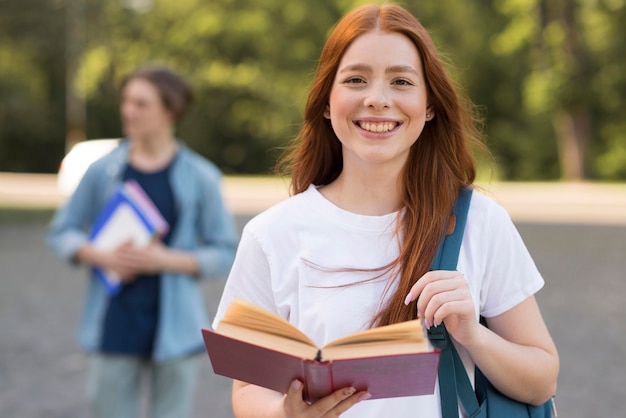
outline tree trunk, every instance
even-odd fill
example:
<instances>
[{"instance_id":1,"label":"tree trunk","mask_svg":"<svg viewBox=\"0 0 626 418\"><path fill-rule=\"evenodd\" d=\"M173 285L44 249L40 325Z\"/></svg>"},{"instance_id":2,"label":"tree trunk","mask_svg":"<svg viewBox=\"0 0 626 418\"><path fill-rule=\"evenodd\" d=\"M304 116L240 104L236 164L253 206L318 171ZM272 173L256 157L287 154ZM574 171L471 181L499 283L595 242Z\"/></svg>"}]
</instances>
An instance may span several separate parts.
<instances>
[{"instance_id":1,"label":"tree trunk","mask_svg":"<svg viewBox=\"0 0 626 418\"><path fill-rule=\"evenodd\" d=\"M76 88L76 75L84 41L84 17L82 0L67 0L66 5L66 106L66 152L78 142L86 139L86 109L84 99Z\"/></svg>"},{"instance_id":2,"label":"tree trunk","mask_svg":"<svg viewBox=\"0 0 626 418\"><path fill-rule=\"evenodd\" d=\"M590 119L588 109L567 109L556 113L553 120L554 128L556 134L561 170L561 179L568 181L580 181L587 178L586 161L586 149L589 142L590 128Z\"/></svg>"},{"instance_id":3,"label":"tree trunk","mask_svg":"<svg viewBox=\"0 0 626 418\"><path fill-rule=\"evenodd\" d=\"M557 139L561 169L561 179L568 181L578 181L586 179L587 175L586 166L586 153L587 145L590 141L591 124L586 94L580 94L590 90L589 81L589 57L581 38L580 24L577 18L580 6L575 2L567 0L553 0L551 4L556 22L561 25L565 35L564 42L558 49L562 49L554 55L564 54L559 66L564 69L565 82L566 88L560 94L560 107L553 116L553 124Z\"/></svg>"}]
</instances>

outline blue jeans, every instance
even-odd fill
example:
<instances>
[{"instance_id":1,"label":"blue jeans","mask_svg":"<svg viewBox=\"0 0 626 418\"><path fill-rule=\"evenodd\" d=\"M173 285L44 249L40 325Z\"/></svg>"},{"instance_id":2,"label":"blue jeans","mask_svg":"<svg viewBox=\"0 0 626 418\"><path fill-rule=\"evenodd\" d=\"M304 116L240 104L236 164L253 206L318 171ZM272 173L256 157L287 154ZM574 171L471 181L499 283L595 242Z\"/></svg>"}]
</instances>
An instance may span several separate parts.
<instances>
[{"instance_id":1,"label":"blue jeans","mask_svg":"<svg viewBox=\"0 0 626 418\"><path fill-rule=\"evenodd\" d=\"M87 389L87 395L92 413L97 418L139 418L139 407L142 391L141 387L146 373L145 380L149 385L149 395L148 399L149 417L154 418L186 418L191 416L191 412L197 371L196 362L196 356L189 356L165 362L154 362L136 357L112 355L95 354L90 357L90 366Z\"/></svg>"}]
</instances>

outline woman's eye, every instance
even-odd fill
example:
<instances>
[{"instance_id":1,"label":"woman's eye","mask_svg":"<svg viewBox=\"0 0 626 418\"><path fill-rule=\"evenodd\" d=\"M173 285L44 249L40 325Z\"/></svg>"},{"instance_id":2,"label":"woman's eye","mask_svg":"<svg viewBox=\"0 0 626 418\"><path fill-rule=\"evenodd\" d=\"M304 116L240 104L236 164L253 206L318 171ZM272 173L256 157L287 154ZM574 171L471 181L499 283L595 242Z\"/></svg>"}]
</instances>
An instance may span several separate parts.
<instances>
[{"instance_id":1,"label":"woman's eye","mask_svg":"<svg viewBox=\"0 0 626 418\"><path fill-rule=\"evenodd\" d=\"M402 79L398 79L393 81L393 84L403 86L411 86L414 84L409 81L410 80Z\"/></svg>"},{"instance_id":2,"label":"woman's eye","mask_svg":"<svg viewBox=\"0 0 626 418\"><path fill-rule=\"evenodd\" d=\"M346 79L344 83L349 84L359 84L366 83L364 82L366 81L359 77L352 77L350 78Z\"/></svg>"}]
</instances>

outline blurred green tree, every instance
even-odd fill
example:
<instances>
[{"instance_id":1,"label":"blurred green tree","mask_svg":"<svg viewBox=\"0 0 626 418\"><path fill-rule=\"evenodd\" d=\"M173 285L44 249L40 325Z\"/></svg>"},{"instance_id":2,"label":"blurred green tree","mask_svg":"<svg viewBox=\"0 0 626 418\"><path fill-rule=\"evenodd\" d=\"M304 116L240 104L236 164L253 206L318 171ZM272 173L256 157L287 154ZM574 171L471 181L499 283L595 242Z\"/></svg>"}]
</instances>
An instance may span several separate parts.
<instances>
[{"instance_id":1,"label":"blurred green tree","mask_svg":"<svg viewBox=\"0 0 626 418\"><path fill-rule=\"evenodd\" d=\"M293 136L299 124L306 89L324 38L330 26L341 14L334 1L299 2L234 0L218 0L207 2L199 0L155 1L151 8L142 12L125 6L123 2L86 0L87 41L77 80L88 104L88 137L109 137L119 135L120 129L117 115L118 85L120 77L142 62L158 62L167 64L186 75L194 87L197 101L179 128L179 135L194 148L217 163L226 173L267 173L275 158L275 150Z\"/></svg>"},{"instance_id":2,"label":"blurred green tree","mask_svg":"<svg viewBox=\"0 0 626 418\"><path fill-rule=\"evenodd\" d=\"M468 95L485 121L485 132L489 148L497 163L493 174L496 178L524 180L556 178L559 170L556 147L551 138L551 131L539 120L541 116L530 116L521 109L522 96L521 81L530 69L524 53L514 53L503 56L495 55L490 45L492 37L508 25L508 18L497 11L491 1L466 2L442 1L413 3L408 7L422 22L431 33L440 50L449 62L448 66L458 85L466 90Z\"/></svg>"},{"instance_id":3,"label":"blurred green tree","mask_svg":"<svg viewBox=\"0 0 626 418\"><path fill-rule=\"evenodd\" d=\"M626 6L624 0L584 1L552 0L498 0L494 2L497 11L508 18L507 26L491 40L491 47L497 56L525 56L529 67L520 79L522 83L521 107L531 122L545 123L548 118L558 147L561 178L568 180L581 180L591 176L605 178L624 178L626 159L626 139L615 127L624 127L623 94L621 100L615 97L618 91L623 91L626 80L623 73L616 71L616 66L623 65L626 51L620 29L625 21Z\"/></svg>"},{"instance_id":4,"label":"blurred green tree","mask_svg":"<svg viewBox=\"0 0 626 418\"><path fill-rule=\"evenodd\" d=\"M54 172L63 154L66 135L74 122L65 115L67 91L86 105L86 135L90 138L120 136L118 84L122 76L144 62L164 63L186 75L196 92L196 103L179 128L178 135L228 173L268 173L279 149L298 131L307 90L323 43L332 25L346 11L366 0L309 0L286 2L279 0L109 0L0 0L0 170ZM472 2L445 0L437 2L407 2L406 6L422 21L450 62L450 71L484 113L488 143L496 159L498 178L519 180L569 178L626 179L626 75L621 70L626 63L626 47L621 30L626 17L626 0L484 0ZM84 32L72 85L66 85L65 74L75 70L67 65L67 5L80 3Z\"/></svg>"},{"instance_id":5,"label":"blurred green tree","mask_svg":"<svg viewBox=\"0 0 626 418\"><path fill-rule=\"evenodd\" d=\"M63 154L65 92L64 87L65 70L64 59L65 38L64 33L65 18L63 6L59 2L35 0L1 0L0 5L0 170L9 171L38 171L51 172L57 170L60 159Z\"/></svg>"}]
</instances>

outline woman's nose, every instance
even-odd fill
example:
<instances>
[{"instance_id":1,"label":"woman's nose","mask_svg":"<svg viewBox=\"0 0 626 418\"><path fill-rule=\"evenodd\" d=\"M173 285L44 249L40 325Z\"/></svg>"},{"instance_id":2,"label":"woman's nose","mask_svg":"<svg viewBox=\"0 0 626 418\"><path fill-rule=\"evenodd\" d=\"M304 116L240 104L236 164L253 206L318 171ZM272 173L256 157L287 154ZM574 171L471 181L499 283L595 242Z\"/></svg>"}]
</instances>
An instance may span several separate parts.
<instances>
[{"instance_id":1,"label":"woman's nose","mask_svg":"<svg viewBox=\"0 0 626 418\"><path fill-rule=\"evenodd\" d=\"M375 109L379 109L388 108L390 105L389 92L387 91L387 87L384 82L371 83L370 86L366 91L366 96L364 99L364 105L371 108Z\"/></svg>"}]
</instances>

